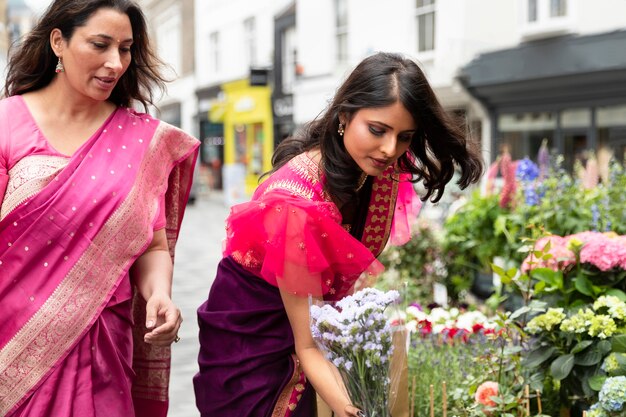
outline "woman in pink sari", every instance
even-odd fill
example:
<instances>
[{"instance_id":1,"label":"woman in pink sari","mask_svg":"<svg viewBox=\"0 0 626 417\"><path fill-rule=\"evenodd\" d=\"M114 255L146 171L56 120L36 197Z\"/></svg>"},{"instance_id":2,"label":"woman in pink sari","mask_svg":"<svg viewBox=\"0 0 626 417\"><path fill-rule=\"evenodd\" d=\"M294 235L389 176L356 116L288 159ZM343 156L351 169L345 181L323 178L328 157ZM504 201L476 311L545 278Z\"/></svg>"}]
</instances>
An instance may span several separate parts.
<instances>
[{"instance_id":1,"label":"woman in pink sari","mask_svg":"<svg viewBox=\"0 0 626 417\"><path fill-rule=\"evenodd\" d=\"M358 404L352 404L336 371L316 347L309 326L309 294L317 299L337 300L352 292L359 278L373 276L383 268L376 258L388 242L401 244L409 240L411 223L421 206L411 183L423 179L427 198L439 199L456 168L460 169L460 186L466 186L480 178L483 166L480 156L461 128L445 114L419 67L412 61L396 54L378 53L363 60L347 78L322 116L307 125L301 135L281 142L274 155L274 169L254 193L252 201L233 207L228 220L224 254L207 300L198 310L200 333L199 373L194 378L197 405L203 417L315 417L315 390L339 417L364 417Z\"/></svg>"},{"instance_id":2,"label":"woman in pink sari","mask_svg":"<svg viewBox=\"0 0 626 417\"><path fill-rule=\"evenodd\" d=\"M130 108L133 102L152 103L151 87L163 85L158 62L149 45L144 17L137 5L130 0L55 0L30 34L11 55L5 89L6 98L0 102L0 356L0 416L166 416L168 403L169 347L176 338L182 319L170 296L174 250L190 186L198 141L176 128Z\"/></svg>"}]
</instances>

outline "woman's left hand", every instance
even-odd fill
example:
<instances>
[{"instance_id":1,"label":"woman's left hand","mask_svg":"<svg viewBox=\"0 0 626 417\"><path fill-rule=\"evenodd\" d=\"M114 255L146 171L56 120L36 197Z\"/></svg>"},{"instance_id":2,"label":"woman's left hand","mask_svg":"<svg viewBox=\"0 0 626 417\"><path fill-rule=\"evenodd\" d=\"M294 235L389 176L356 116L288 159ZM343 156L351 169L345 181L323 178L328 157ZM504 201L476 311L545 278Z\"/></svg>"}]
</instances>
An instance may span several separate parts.
<instances>
[{"instance_id":1,"label":"woman's left hand","mask_svg":"<svg viewBox=\"0 0 626 417\"><path fill-rule=\"evenodd\" d=\"M146 326L150 331L143 337L146 343L158 346L170 346L172 342L177 341L177 335L182 323L182 319L181 312L166 293L160 292L152 294L147 301L146 312Z\"/></svg>"}]
</instances>

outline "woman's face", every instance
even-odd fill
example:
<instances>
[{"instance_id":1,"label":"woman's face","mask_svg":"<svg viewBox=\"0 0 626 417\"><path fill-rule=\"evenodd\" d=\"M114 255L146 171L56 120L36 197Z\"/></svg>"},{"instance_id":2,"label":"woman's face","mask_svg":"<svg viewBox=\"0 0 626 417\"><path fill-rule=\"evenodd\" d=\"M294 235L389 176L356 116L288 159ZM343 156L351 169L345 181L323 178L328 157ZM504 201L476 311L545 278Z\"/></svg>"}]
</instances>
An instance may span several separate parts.
<instances>
[{"instance_id":1,"label":"woman's face","mask_svg":"<svg viewBox=\"0 0 626 417\"><path fill-rule=\"evenodd\" d=\"M394 104L388 106L375 108L365 108L357 111L349 121L339 118L345 125L345 131L343 137L345 148L355 162L367 175L378 176L388 167L396 162L399 157L408 149L416 129L415 122L409 111L397 100Z\"/></svg>"},{"instance_id":2,"label":"woman's face","mask_svg":"<svg viewBox=\"0 0 626 417\"><path fill-rule=\"evenodd\" d=\"M59 48L54 50L62 59L65 72L58 75L65 77L71 88L83 96L98 101L107 100L116 84L128 68L131 62L131 46L133 42L132 27L128 15L109 8L98 9L86 22L85 25L77 27L68 43L57 33L56 39L53 30L52 42L57 44Z\"/></svg>"}]
</instances>

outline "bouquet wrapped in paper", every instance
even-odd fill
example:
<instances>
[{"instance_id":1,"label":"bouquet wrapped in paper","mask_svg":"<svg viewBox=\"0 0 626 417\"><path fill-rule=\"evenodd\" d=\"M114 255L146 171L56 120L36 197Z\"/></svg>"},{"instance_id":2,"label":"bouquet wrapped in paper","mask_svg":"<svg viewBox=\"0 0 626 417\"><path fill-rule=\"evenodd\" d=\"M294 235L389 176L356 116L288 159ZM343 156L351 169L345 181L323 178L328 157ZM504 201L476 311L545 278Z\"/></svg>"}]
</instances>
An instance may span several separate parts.
<instances>
[{"instance_id":1,"label":"bouquet wrapped in paper","mask_svg":"<svg viewBox=\"0 0 626 417\"><path fill-rule=\"evenodd\" d=\"M352 403L359 408L369 417L390 417L392 408L397 397L400 372L390 372L394 348L393 329L385 310L397 300L399 295L397 291L382 292L372 288L367 288L336 302L311 306L311 327L313 336L327 358L339 371Z\"/></svg>"}]
</instances>

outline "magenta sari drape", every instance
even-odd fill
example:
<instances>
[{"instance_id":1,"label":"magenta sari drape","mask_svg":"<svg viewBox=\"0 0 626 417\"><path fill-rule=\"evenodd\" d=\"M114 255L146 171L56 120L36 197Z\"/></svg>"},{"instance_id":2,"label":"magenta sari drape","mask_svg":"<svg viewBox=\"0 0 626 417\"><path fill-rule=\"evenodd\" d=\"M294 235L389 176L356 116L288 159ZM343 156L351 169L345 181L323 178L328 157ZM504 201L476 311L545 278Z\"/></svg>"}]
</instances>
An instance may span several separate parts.
<instances>
[{"instance_id":1,"label":"magenta sari drape","mask_svg":"<svg viewBox=\"0 0 626 417\"><path fill-rule=\"evenodd\" d=\"M45 185L35 182L23 201L16 201L13 208L0 222L0 402L0 416L51 415L98 415L123 416L142 415L165 415L167 408L167 388L169 373L169 349L153 348L142 342L143 320L135 318L137 329L132 331L130 267L151 241L160 201L165 193L166 229L172 257L190 187L198 141L179 130L146 115L120 107ZM16 141L22 133L20 116L10 98L0 103L0 133ZM20 172L29 161L26 157L8 171L8 178ZM135 311L141 315L143 306L136 304ZM132 332L137 340L133 345Z\"/></svg>"}]
</instances>

